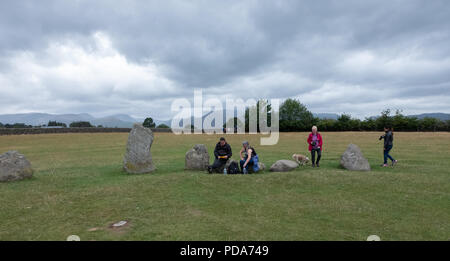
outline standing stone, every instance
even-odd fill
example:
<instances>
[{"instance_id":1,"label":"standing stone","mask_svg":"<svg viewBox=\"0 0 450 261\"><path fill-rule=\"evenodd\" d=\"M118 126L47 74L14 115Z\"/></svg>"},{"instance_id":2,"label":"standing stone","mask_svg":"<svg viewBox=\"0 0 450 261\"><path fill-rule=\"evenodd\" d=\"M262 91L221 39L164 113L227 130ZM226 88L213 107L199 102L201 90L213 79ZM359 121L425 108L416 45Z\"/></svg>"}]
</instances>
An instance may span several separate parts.
<instances>
[{"instance_id":1,"label":"standing stone","mask_svg":"<svg viewBox=\"0 0 450 261\"><path fill-rule=\"evenodd\" d=\"M31 167L31 163L26 159L24 155L21 154L16 151L9 151L0 155L0 182L4 182L20 180L32 177L33 171Z\"/></svg>"},{"instance_id":2,"label":"standing stone","mask_svg":"<svg viewBox=\"0 0 450 261\"><path fill-rule=\"evenodd\" d=\"M156 169L152 161L151 148L154 138L152 131L148 128L144 127L140 124L134 124L133 128L130 133L128 139L126 153L124 157L124 165L123 167L125 171L131 174L135 174L148 173L153 171Z\"/></svg>"},{"instance_id":3,"label":"standing stone","mask_svg":"<svg viewBox=\"0 0 450 261\"><path fill-rule=\"evenodd\" d=\"M340 164L345 168L349 170L356 171L369 171L371 170L370 165L368 161L363 155L360 149L357 145L353 144L350 144L347 149L343 154L341 157Z\"/></svg>"},{"instance_id":4,"label":"standing stone","mask_svg":"<svg viewBox=\"0 0 450 261\"><path fill-rule=\"evenodd\" d=\"M290 171L297 168L300 165L296 162L291 160L279 160L273 164L270 168L270 171L275 172L285 172Z\"/></svg>"},{"instance_id":5,"label":"standing stone","mask_svg":"<svg viewBox=\"0 0 450 261\"><path fill-rule=\"evenodd\" d=\"M205 170L208 168L209 164L209 157L210 159L206 146L203 144L196 144L193 149L190 150L186 153L185 158L185 169L188 170Z\"/></svg>"}]
</instances>

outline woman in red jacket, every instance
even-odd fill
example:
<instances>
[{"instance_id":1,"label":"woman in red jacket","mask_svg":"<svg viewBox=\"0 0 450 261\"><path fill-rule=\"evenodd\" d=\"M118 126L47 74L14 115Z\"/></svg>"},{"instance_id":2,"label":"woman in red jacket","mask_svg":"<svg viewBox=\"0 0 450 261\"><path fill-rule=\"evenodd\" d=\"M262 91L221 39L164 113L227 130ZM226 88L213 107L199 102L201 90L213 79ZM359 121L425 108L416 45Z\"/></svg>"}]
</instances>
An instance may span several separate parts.
<instances>
[{"instance_id":1,"label":"woman in red jacket","mask_svg":"<svg viewBox=\"0 0 450 261\"><path fill-rule=\"evenodd\" d=\"M312 126L312 131L309 135L307 141L309 145L309 150L311 153L312 163L312 167L316 167L314 166L320 167L319 162L321 158L322 147L323 143L322 137L320 133L318 133L317 128L316 126ZM317 151L317 161L315 161L315 157Z\"/></svg>"}]
</instances>

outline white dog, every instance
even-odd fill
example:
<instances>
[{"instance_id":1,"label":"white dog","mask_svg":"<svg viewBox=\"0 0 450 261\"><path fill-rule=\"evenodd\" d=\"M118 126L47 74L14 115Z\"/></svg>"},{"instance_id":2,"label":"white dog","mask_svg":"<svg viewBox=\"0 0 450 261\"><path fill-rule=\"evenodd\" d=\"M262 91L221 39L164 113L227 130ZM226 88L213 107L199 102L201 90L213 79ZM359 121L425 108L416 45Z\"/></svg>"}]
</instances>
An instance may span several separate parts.
<instances>
[{"instance_id":1,"label":"white dog","mask_svg":"<svg viewBox=\"0 0 450 261\"><path fill-rule=\"evenodd\" d=\"M297 162L297 163L302 165L303 166L309 162L309 158L301 154L293 154L292 156L293 160Z\"/></svg>"}]
</instances>

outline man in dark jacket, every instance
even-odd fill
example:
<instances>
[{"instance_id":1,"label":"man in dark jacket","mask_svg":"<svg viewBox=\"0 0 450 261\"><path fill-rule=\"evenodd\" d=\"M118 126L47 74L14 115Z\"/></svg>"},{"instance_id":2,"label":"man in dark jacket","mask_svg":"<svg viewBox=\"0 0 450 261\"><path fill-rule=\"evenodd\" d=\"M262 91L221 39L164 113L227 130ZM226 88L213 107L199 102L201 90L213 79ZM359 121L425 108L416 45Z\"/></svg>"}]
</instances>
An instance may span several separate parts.
<instances>
[{"instance_id":1,"label":"man in dark jacket","mask_svg":"<svg viewBox=\"0 0 450 261\"><path fill-rule=\"evenodd\" d=\"M220 172L226 164L227 160L232 157L232 152L231 147L226 141L224 137L221 137L219 142L216 144L214 152L215 159L214 163L210 166L208 167L208 171L209 173L216 172Z\"/></svg>"},{"instance_id":2,"label":"man in dark jacket","mask_svg":"<svg viewBox=\"0 0 450 261\"><path fill-rule=\"evenodd\" d=\"M379 140L385 139L384 140L384 163L382 166L387 168L388 158L392 161L392 166L399 162L393 158L389 153L393 147L393 132L391 127L386 127L384 128L385 132L385 135L380 136Z\"/></svg>"}]
</instances>

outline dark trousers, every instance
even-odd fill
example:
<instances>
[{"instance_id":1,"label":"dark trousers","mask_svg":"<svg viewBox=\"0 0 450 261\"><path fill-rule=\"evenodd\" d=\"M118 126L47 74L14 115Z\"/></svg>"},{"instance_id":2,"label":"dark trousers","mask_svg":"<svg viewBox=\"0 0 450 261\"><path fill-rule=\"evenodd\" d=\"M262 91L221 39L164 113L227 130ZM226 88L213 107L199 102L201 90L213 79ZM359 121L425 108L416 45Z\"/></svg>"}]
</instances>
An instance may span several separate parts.
<instances>
[{"instance_id":1,"label":"dark trousers","mask_svg":"<svg viewBox=\"0 0 450 261\"><path fill-rule=\"evenodd\" d=\"M311 152L312 164L318 165L321 158L321 150L319 149L312 149ZM316 159L316 151L317 153L317 162Z\"/></svg>"},{"instance_id":2,"label":"dark trousers","mask_svg":"<svg viewBox=\"0 0 450 261\"><path fill-rule=\"evenodd\" d=\"M391 161L395 161L395 160L391 155L390 157L389 153L393 147L392 145L390 146L388 146L384 148L384 164L387 164L388 160L388 157Z\"/></svg>"},{"instance_id":3,"label":"dark trousers","mask_svg":"<svg viewBox=\"0 0 450 261\"><path fill-rule=\"evenodd\" d=\"M227 162L227 159L222 159L216 158L212 165L209 167L211 167L213 171L218 172L224 171L223 170L223 169Z\"/></svg>"}]
</instances>

